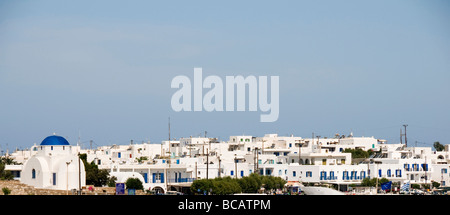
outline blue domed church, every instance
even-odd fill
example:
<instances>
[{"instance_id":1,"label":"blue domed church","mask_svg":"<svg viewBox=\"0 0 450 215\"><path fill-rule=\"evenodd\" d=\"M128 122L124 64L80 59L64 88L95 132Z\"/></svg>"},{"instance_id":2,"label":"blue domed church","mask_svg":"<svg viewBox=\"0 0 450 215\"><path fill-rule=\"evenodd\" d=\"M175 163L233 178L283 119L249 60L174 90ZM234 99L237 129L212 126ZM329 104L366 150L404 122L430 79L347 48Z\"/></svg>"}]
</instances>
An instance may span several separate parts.
<instances>
[{"instance_id":1,"label":"blue domed church","mask_svg":"<svg viewBox=\"0 0 450 215\"><path fill-rule=\"evenodd\" d=\"M37 148L37 153L30 158L24 165L22 169L20 178L21 182L38 188L54 189L59 190L70 190L74 189L78 190L80 185L85 187L86 175L83 163L78 157L77 153L72 148L68 141L63 137L54 135L45 138Z\"/></svg>"}]
</instances>

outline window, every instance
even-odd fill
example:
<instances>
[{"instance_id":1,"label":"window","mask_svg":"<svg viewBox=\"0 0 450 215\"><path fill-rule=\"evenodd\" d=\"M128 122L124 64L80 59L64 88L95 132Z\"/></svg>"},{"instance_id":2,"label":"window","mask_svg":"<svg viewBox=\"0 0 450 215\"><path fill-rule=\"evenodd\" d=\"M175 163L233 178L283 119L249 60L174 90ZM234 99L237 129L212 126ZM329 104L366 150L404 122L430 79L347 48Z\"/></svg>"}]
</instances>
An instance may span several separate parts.
<instances>
[{"instance_id":1,"label":"window","mask_svg":"<svg viewBox=\"0 0 450 215\"><path fill-rule=\"evenodd\" d=\"M245 171L241 170L240 175L242 178L244 176L244 172Z\"/></svg>"},{"instance_id":2,"label":"window","mask_svg":"<svg viewBox=\"0 0 450 215\"><path fill-rule=\"evenodd\" d=\"M152 182L155 183L164 183L164 173L153 173L152 176L153 174L153 178Z\"/></svg>"},{"instance_id":3,"label":"window","mask_svg":"<svg viewBox=\"0 0 450 215\"><path fill-rule=\"evenodd\" d=\"M32 169L32 179L35 179L36 177L36 173L35 169Z\"/></svg>"},{"instance_id":4,"label":"window","mask_svg":"<svg viewBox=\"0 0 450 215\"><path fill-rule=\"evenodd\" d=\"M306 173L306 177L312 177L312 172L311 171L307 171Z\"/></svg>"},{"instance_id":5,"label":"window","mask_svg":"<svg viewBox=\"0 0 450 215\"><path fill-rule=\"evenodd\" d=\"M446 168L442 168L441 171L441 173L447 173L447 169Z\"/></svg>"},{"instance_id":6,"label":"window","mask_svg":"<svg viewBox=\"0 0 450 215\"><path fill-rule=\"evenodd\" d=\"M230 175L233 176L234 175L234 171L232 170L231 169Z\"/></svg>"},{"instance_id":7,"label":"window","mask_svg":"<svg viewBox=\"0 0 450 215\"><path fill-rule=\"evenodd\" d=\"M345 180L348 180L349 179L348 175L348 171L344 171L343 174L343 178L341 179Z\"/></svg>"},{"instance_id":8,"label":"window","mask_svg":"<svg viewBox=\"0 0 450 215\"><path fill-rule=\"evenodd\" d=\"M53 150L53 146L51 146L51 150Z\"/></svg>"},{"instance_id":9,"label":"window","mask_svg":"<svg viewBox=\"0 0 450 215\"><path fill-rule=\"evenodd\" d=\"M356 179L356 171L351 171L351 174L350 179L352 180Z\"/></svg>"},{"instance_id":10,"label":"window","mask_svg":"<svg viewBox=\"0 0 450 215\"><path fill-rule=\"evenodd\" d=\"M402 170L398 169L396 171L396 177L401 177L401 171Z\"/></svg>"},{"instance_id":11,"label":"window","mask_svg":"<svg viewBox=\"0 0 450 215\"><path fill-rule=\"evenodd\" d=\"M56 185L56 173L53 173L53 185Z\"/></svg>"},{"instance_id":12,"label":"window","mask_svg":"<svg viewBox=\"0 0 450 215\"><path fill-rule=\"evenodd\" d=\"M293 177L296 177L296 171L293 171Z\"/></svg>"},{"instance_id":13,"label":"window","mask_svg":"<svg viewBox=\"0 0 450 215\"><path fill-rule=\"evenodd\" d=\"M345 164L345 159L341 159L341 164Z\"/></svg>"},{"instance_id":14,"label":"window","mask_svg":"<svg viewBox=\"0 0 450 215\"><path fill-rule=\"evenodd\" d=\"M326 159L322 159L322 165L326 165Z\"/></svg>"},{"instance_id":15,"label":"window","mask_svg":"<svg viewBox=\"0 0 450 215\"><path fill-rule=\"evenodd\" d=\"M320 180L327 180L327 175L325 171L321 171L320 178Z\"/></svg>"},{"instance_id":16,"label":"window","mask_svg":"<svg viewBox=\"0 0 450 215\"><path fill-rule=\"evenodd\" d=\"M365 171L361 171L360 174L360 178L362 179L366 178L366 172Z\"/></svg>"},{"instance_id":17,"label":"window","mask_svg":"<svg viewBox=\"0 0 450 215\"><path fill-rule=\"evenodd\" d=\"M335 180L334 173L334 171L330 171L330 180Z\"/></svg>"}]
</instances>

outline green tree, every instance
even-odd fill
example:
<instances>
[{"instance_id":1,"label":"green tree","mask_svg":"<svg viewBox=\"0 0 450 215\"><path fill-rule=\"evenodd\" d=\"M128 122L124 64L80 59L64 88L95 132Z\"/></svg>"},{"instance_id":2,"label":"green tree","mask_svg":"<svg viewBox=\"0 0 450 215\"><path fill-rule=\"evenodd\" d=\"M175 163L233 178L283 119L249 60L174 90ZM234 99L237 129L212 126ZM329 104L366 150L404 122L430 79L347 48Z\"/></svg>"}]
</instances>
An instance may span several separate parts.
<instances>
[{"instance_id":1,"label":"green tree","mask_svg":"<svg viewBox=\"0 0 450 215\"><path fill-rule=\"evenodd\" d=\"M370 178L364 178L361 183L361 186L374 187L376 186L376 178L368 179Z\"/></svg>"},{"instance_id":2,"label":"green tree","mask_svg":"<svg viewBox=\"0 0 450 215\"><path fill-rule=\"evenodd\" d=\"M244 177L238 181L239 184L242 190L242 192L247 193L257 193L258 191L261 187L262 183L261 178L258 174L254 173L253 173L249 175L251 176L245 177Z\"/></svg>"},{"instance_id":3,"label":"green tree","mask_svg":"<svg viewBox=\"0 0 450 215\"><path fill-rule=\"evenodd\" d=\"M439 141L435 141L433 145L437 152L438 151L443 151L445 148L442 144L441 145Z\"/></svg>"},{"instance_id":4,"label":"green tree","mask_svg":"<svg viewBox=\"0 0 450 215\"><path fill-rule=\"evenodd\" d=\"M143 190L144 189L143 187L143 183L137 178L128 178L125 183L126 188L129 189Z\"/></svg>"},{"instance_id":5,"label":"green tree","mask_svg":"<svg viewBox=\"0 0 450 215\"><path fill-rule=\"evenodd\" d=\"M347 148L342 152L346 153L350 153L352 154L352 158L367 158L372 154L374 153L373 150L369 149L368 151L365 151L359 148L353 149Z\"/></svg>"},{"instance_id":6,"label":"green tree","mask_svg":"<svg viewBox=\"0 0 450 215\"><path fill-rule=\"evenodd\" d=\"M98 167L93 161L90 163L87 162L87 155L85 154L80 154L80 159L82 160L85 167L86 175L86 184L89 185L93 185L97 187L101 187L107 185L109 177L109 174L107 170L104 170L98 169Z\"/></svg>"},{"instance_id":7,"label":"green tree","mask_svg":"<svg viewBox=\"0 0 450 215\"><path fill-rule=\"evenodd\" d=\"M144 156L140 156L142 157L136 158L136 161L141 164L142 162L143 164L143 162L148 160L148 157Z\"/></svg>"},{"instance_id":8,"label":"green tree","mask_svg":"<svg viewBox=\"0 0 450 215\"><path fill-rule=\"evenodd\" d=\"M109 187L115 187L116 181L117 181L117 177L113 176L112 176L108 178L107 185Z\"/></svg>"},{"instance_id":9,"label":"green tree","mask_svg":"<svg viewBox=\"0 0 450 215\"><path fill-rule=\"evenodd\" d=\"M440 187L440 183L435 181L432 182L432 187Z\"/></svg>"},{"instance_id":10,"label":"green tree","mask_svg":"<svg viewBox=\"0 0 450 215\"><path fill-rule=\"evenodd\" d=\"M267 176L261 176L258 174L254 173L249 176L244 177L240 179L234 179L228 176L223 178L208 179L204 179L196 180L192 183L191 188L192 193L198 193L202 194L206 192L216 195L225 195L243 192L246 193L257 193L261 187L264 187L266 191L269 191L283 188L286 183L287 182L279 177Z\"/></svg>"},{"instance_id":11,"label":"green tree","mask_svg":"<svg viewBox=\"0 0 450 215\"><path fill-rule=\"evenodd\" d=\"M213 188L213 184L211 179L207 180L208 179L199 179L194 181L191 186L191 192L196 193L203 193L204 191L209 192L209 190Z\"/></svg>"},{"instance_id":12,"label":"green tree","mask_svg":"<svg viewBox=\"0 0 450 215\"><path fill-rule=\"evenodd\" d=\"M14 177L10 170L5 170L5 164L1 162L0 163L0 180L12 180Z\"/></svg>"}]
</instances>

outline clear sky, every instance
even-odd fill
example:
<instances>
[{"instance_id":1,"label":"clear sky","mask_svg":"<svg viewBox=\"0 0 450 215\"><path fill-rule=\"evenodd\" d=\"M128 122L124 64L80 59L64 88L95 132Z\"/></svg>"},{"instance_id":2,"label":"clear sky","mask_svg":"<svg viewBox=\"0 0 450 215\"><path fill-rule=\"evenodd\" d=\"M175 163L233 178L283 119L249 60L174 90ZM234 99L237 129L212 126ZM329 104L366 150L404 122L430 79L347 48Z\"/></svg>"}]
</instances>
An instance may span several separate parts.
<instances>
[{"instance_id":1,"label":"clear sky","mask_svg":"<svg viewBox=\"0 0 450 215\"><path fill-rule=\"evenodd\" d=\"M323 137L353 132L355 136L372 136L398 144L400 129L403 124L408 124L408 144L431 145L435 140L449 145L450 121L450 2L443 0L351 1L116 1L5 1L0 2L0 149L28 148L54 132L67 138L71 144L75 144L79 135L87 148L90 139L95 145L128 144L130 140L159 143L168 137L168 117L171 118L171 136L176 138L203 135L206 130L209 136L227 140L230 135L246 135L261 136L267 133L290 134L307 138L314 133ZM171 80L178 75L193 77L193 67L203 67L203 76L214 75L224 78L228 75L280 76L280 111L278 121L270 123L259 123L260 112L174 112L171 107L171 97L176 90L170 87Z\"/></svg>"}]
</instances>

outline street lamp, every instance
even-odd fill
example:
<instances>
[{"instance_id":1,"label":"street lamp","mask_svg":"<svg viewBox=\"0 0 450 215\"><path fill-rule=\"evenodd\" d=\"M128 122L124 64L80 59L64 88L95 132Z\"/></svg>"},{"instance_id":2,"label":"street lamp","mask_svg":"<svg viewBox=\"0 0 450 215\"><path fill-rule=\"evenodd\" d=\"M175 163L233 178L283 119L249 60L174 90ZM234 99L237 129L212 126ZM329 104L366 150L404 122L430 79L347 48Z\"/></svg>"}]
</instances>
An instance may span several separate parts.
<instances>
[{"instance_id":1,"label":"street lamp","mask_svg":"<svg viewBox=\"0 0 450 215\"><path fill-rule=\"evenodd\" d=\"M69 173L68 168L69 164L73 161L71 160L72 161L67 161L66 163L67 167L66 174L66 195L68 195L68 175Z\"/></svg>"}]
</instances>

